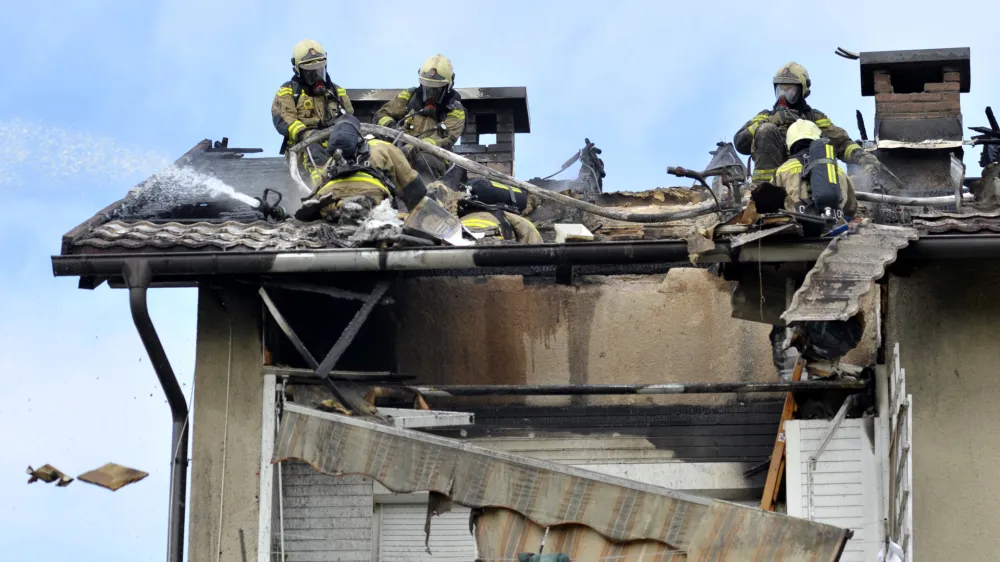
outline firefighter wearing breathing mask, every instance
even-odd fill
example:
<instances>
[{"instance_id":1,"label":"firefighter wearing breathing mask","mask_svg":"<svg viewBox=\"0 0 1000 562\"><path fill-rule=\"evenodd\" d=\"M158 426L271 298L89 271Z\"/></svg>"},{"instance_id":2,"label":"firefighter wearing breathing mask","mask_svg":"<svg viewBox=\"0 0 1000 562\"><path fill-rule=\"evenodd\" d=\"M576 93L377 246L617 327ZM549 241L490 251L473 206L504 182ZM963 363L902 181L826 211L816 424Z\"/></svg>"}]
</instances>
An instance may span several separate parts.
<instances>
[{"instance_id":1,"label":"firefighter wearing breathing mask","mask_svg":"<svg viewBox=\"0 0 1000 562\"><path fill-rule=\"evenodd\" d=\"M402 91L374 114L373 121L379 125L399 129L408 134L444 149L450 149L458 140L465 128L466 113L461 101L461 97L454 89L455 74L451 62L444 55L438 54L427 59L418 71L419 86ZM434 181L446 171L448 165L441 159L407 144L404 149L408 159L426 182Z\"/></svg>"},{"instance_id":2,"label":"firefighter wearing breathing mask","mask_svg":"<svg viewBox=\"0 0 1000 562\"><path fill-rule=\"evenodd\" d=\"M400 149L383 140L365 140L360 131L360 122L352 115L344 115L337 120L331 130L324 152L327 164L320 170L322 174L322 185L306 198L295 216L298 220L335 219L344 201L349 198L364 198L373 206L390 197L397 197L411 210L427 193L427 187L409 164Z\"/></svg>"},{"instance_id":3,"label":"firefighter wearing breathing mask","mask_svg":"<svg viewBox=\"0 0 1000 562\"><path fill-rule=\"evenodd\" d=\"M784 208L789 211L805 214L834 217L853 217L858 209L853 181L844 169L837 165L834 145L830 138L824 138L822 129L811 120L800 119L792 123L788 128L784 145L791 157L776 170L772 183L785 191Z\"/></svg>"},{"instance_id":4,"label":"firefighter wearing breathing mask","mask_svg":"<svg viewBox=\"0 0 1000 562\"><path fill-rule=\"evenodd\" d=\"M294 76L279 88L273 100L271 110L273 123L276 129L284 138L279 153L283 154L288 146L302 140L308 131L329 127L340 115L353 114L353 107L345 89L332 82L327 71L327 53L318 42L306 39L294 46L292 61ZM309 172L314 187L320 187L322 179L318 170L325 164L324 145L314 144L302 153L302 163Z\"/></svg>"},{"instance_id":5,"label":"firefighter wearing breathing mask","mask_svg":"<svg viewBox=\"0 0 1000 562\"><path fill-rule=\"evenodd\" d=\"M735 134L734 144L739 153L751 155L754 165L752 181L756 184L773 179L776 170L788 157L786 138L789 127L798 120L806 120L814 123L819 129L823 137L829 140L837 157L846 162L861 164L867 168L870 160L874 160L874 156L866 154L857 143L853 142L845 130L834 125L824 113L811 107L805 100L810 94L811 81L805 68L797 63L789 62L778 70L773 79L776 102L771 109L761 111L749 121Z\"/></svg>"}]
</instances>

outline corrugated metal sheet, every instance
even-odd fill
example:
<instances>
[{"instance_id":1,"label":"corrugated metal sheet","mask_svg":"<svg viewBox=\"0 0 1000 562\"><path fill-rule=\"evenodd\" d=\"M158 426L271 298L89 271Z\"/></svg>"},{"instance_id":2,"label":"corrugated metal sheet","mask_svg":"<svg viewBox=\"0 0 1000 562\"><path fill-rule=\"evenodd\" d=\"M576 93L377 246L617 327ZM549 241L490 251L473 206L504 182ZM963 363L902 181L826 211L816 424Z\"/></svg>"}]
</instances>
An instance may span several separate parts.
<instances>
[{"instance_id":1,"label":"corrugated metal sheet","mask_svg":"<svg viewBox=\"0 0 1000 562\"><path fill-rule=\"evenodd\" d=\"M332 226L324 222L306 223L291 220L278 223L260 221L243 223L232 221L219 223L199 222L194 224L111 221L94 228L73 241L75 247L87 246L96 248L157 249L183 248L190 249L210 248L223 250L286 251L327 248L332 246Z\"/></svg>"},{"instance_id":2,"label":"corrugated metal sheet","mask_svg":"<svg viewBox=\"0 0 1000 562\"><path fill-rule=\"evenodd\" d=\"M842 421L820 458L813 473L812 504L815 521L852 529L855 534L848 542L841 560L845 562L870 562L876 558L880 545L877 474L872 443L866 435L860 419L850 419ZM830 420L792 420L785 424L788 449L788 465L800 468L789 470L787 476L788 514L797 517L808 518L809 495L808 472L809 457L818 449L829 427Z\"/></svg>"},{"instance_id":3,"label":"corrugated metal sheet","mask_svg":"<svg viewBox=\"0 0 1000 562\"><path fill-rule=\"evenodd\" d=\"M982 232L1000 232L1000 209L991 211L971 211L967 213L939 213L916 215L912 219L913 226L921 231L936 234L951 232L973 233Z\"/></svg>"},{"instance_id":4,"label":"corrugated metal sheet","mask_svg":"<svg viewBox=\"0 0 1000 562\"><path fill-rule=\"evenodd\" d=\"M886 266L895 261L898 251L920 236L914 228L869 224L858 226L858 231L831 241L807 275L803 284L794 294L791 305L781 316L786 322L848 320L859 311L859 299L873 287L874 282L884 276Z\"/></svg>"},{"instance_id":5,"label":"corrugated metal sheet","mask_svg":"<svg viewBox=\"0 0 1000 562\"><path fill-rule=\"evenodd\" d=\"M365 476L349 475L338 477L318 473L302 463L284 463L282 467L284 516L284 539L287 562L371 562L373 501L371 479ZM274 525L275 540L279 537L278 525Z\"/></svg>"},{"instance_id":6,"label":"corrugated metal sheet","mask_svg":"<svg viewBox=\"0 0 1000 562\"><path fill-rule=\"evenodd\" d=\"M380 506L379 562L469 562L477 557L475 537L471 534L469 525L470 509L462 506L455 506L450 512L432 518L430 538L426 547L424 529L427 511L427 506L422 504L388 504Z\"/></svg>"},{"instance_id":7,"label":"corrugated metal sheet","mask_svg":"<svg viewBox=\"0 0 1000 562\"><path fill-rule=\"evenodd\" d=\"M835 560L846 538L846 530L684 494L663 488L555 464L482 449L448 439L287 404L275 453L275 461L302 460L326 474L354 473L370 475L395 492L436 491L467 507L496 507L515 511L535 526L553 526L571 523L589 528L611 542L654 541L675 554L709 562L755 559L765 562L778 561ZM503 552L511 544L485 544L479 539L480 554ZM597 551L573 560L597 560Z\"/></svg>"}]
</instances>

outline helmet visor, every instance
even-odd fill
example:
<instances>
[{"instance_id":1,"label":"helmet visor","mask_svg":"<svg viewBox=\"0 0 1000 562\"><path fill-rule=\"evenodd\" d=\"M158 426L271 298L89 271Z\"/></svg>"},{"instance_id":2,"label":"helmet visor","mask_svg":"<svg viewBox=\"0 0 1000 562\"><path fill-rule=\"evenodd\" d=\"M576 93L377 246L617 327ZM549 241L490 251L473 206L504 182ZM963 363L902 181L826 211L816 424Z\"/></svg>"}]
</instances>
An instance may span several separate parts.
<instances>
[{"instance_id":1,"label":"helmet visor","mask_svg":"<svg viewBox=\"0 0 1000 562\"><path fill-rule=\"evenodd\" d=\"M326 67L326 59L320 59L301 63L300 66L300 72L303 82L314 89L321 89L325 87Z\"/></svg>"},{"instance_id":2,"label":"helmet visor","mask_svg":"<svg viewBox=\"0 0 1000 562\"><path fill-rule=\"evenodd\" d=\"M421 89L424 102L432 100L437 101L441 101L446 91L446 86L434 86L430 87L422 84Z\"/></svg>"},{"instance_id":3,"label":"helmet visor","mask_svg":"<svg viewBox=\"0 0 1000 562\"><path fill-rule=\"evenodd\" d=\"M775 84L775 96L778 101L784 101L788 104L795 104L800 98L800 91L801 87L799 85L787 84Z\"/></svg>"}]
</instances>

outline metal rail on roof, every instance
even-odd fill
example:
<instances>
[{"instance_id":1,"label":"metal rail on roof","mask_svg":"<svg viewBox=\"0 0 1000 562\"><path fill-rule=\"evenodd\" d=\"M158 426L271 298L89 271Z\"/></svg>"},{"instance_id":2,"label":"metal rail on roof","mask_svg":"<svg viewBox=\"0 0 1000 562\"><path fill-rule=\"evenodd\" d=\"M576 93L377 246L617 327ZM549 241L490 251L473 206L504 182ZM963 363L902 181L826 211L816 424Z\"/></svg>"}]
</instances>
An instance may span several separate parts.
<instances>
[{"instance_id":1,"label":"metal rail on roof","mask_svg":"<svg viewBox=\"0 0 1000 562\"><path fill-rule=\"evenodd\" d=\"M425 397L492 396L584 395L615 395L700 394L762 393L783 392L817 392L834 390L863 391L867 386L866 381L845 379L833 381L786 382L763 383L755 382L707 383L629 384L536 385L455 385L417 386L411 387Z\"/></svg>"}]
</instances>

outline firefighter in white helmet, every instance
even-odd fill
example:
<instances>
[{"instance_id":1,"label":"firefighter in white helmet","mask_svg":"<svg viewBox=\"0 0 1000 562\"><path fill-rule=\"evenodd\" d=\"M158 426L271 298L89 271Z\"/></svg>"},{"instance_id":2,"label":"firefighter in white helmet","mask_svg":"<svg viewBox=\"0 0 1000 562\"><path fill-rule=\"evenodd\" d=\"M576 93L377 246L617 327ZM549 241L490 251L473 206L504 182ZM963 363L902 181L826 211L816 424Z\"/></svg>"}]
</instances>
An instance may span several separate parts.
<instances>
[{"instance_id":1,"label":"firefighter in white helmet","mask_svg":"<svg viewBox=\"0 0 1000 562\"><path fill-rule=\"evenodd\" d=\"M278 133L284 137L280 151L283 155L286 147L302 140L307 131L330 127L339 116L353 113L353 107L345 89L333 83L327 71L327 53L318 42L306 39L294 46L292 61L294 72L292 78L280 86L273 100L271 110L273 123ZM302 153L303 164L310 173L314 187L319 187L322 180L318 171L329 157L325 150L325 144L316 143Z\"/></svg>"},{"instance_id":2,"label":"firefighter in white helmet","mask_svg":"<svg viewBox=\"0 0 1000 562\"><path fill-rule=\"evenodd\" d=\"M775 74L772 81L776 100L772 108L760 112L744 125L734 136L734 145L741 154L750 154L754 163L753 182L772 181L776 168L788 158L785 140L788 129L798 119L811 121L820 129L822 136L830 140L837 157L846 162L868 166L874 157L865 153L849 136L845 130L833 124L824 113L811 107L805 100L811 92L811 80L806 69L798 63L790 62L780 68Z\"/></svg>"},{"instance_id":3,"label":"firefighter in white helmet","mask_svg":"<svg viewBox=\"0 0 1000 562\"><path fill-rule=\"evenodd\" d=\"M459 94L454 90L455 74L450 60L443 55L438 54L428 58L418 70L419 86L404 90L377 111L373 119L376 124L399 129L408 134L444 149L450 149L458 140L465 128L466 113ZM433 181L442 175L447 168L446 162L437 157L406 145L404 151L418 173L428 182Z\"/></svg>"},{"instance_id":4,"label":"firefighter in white helmet","mask_svg":"<svg viewBox=\"0 0 1000 562\"><path fill-rule=\"evenodd\" d=\"M857 203L853 181L844 169L837 165L835 148L830 139L824 138L822 129L811 120L797 120L788 127L785 143L790 158L777 169L772 183L785 191L784 209L789 211L816 215L833 214L851 218L857 213Z\"/></svg>"}]
</instances>

